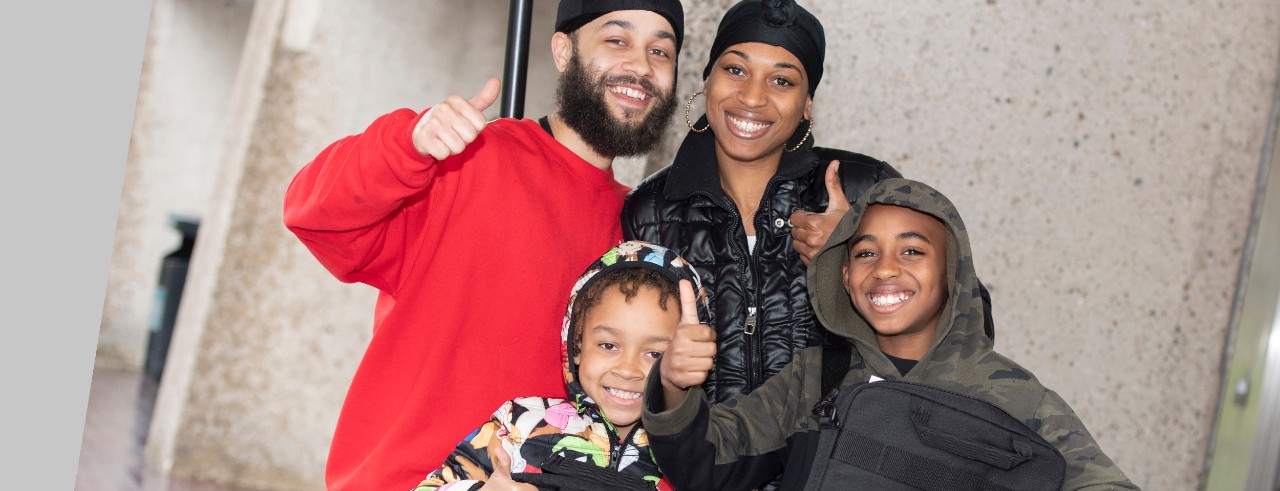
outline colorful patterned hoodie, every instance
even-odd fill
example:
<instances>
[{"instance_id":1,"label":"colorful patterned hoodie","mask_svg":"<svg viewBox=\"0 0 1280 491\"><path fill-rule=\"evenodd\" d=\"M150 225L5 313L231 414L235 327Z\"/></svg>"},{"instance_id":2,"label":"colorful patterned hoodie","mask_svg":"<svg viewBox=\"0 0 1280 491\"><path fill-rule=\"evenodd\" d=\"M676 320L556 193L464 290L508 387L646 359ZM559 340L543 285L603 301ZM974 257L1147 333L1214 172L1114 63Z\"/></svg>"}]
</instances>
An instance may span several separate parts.
<instances>
[{"instance_id":1,"label":"colorful patterned hoodie","mask_svg":"<svg viewBox=\"0 0 1280 491\"><path fill-rule=\"evenodd\" d=\"M669 249L642 241L629 241L612 248L589 267L572 288L563 322L561 352L567 391L571 400L539 397L523 397L506 402L494 412L490 420L465 437L440 468L430 473L413 491L474 490L480 488L493 470L487 449L495 435L511 459L511 473L519 480L517 473L540 473L542 464L553 456L589 463L648 481L658 488L662 477L649 449L648 435L638 423L629 435L618 435L614 426L585 391L577 379L578 367L575 361L573 312L578 293L585 290L601 273L624 268L647 268L660 272L674 283L686 278L692 282L697 296L699 319L708 319L708 299L697 274L685 260ZM662 481L662 488L670 488Z\"/></svg>"}]
</instances>

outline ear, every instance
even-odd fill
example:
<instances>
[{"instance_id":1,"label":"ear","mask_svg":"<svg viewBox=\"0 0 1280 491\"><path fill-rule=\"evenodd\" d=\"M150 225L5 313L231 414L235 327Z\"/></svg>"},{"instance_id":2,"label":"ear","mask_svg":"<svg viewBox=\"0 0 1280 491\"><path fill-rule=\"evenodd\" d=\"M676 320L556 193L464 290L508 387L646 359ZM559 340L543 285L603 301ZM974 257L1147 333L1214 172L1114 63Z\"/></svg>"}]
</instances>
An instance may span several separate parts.
<instances>
[{"instance_id":1,"label":"ear","mask_svg":"<svg viewBox=\"0 0 1280 491\"><path fill-rule=\"evenodd\" d=\"M562 32L557 32L553 34L551 41L551 51L557 70L562 73L567 69L567 66L573 54L573 42L569 35Z\"/></svg>"},{"instance_id":2,"label":"ear","mask_svg":"<svg viewBox=\"0 0 1280 491\"><path fill-rule=\"evenodd\" d=\"M849 275L849 270L850 268L847 260L842 266L842 283L847 293L851 295L853 294L853 290Z\"/></svg>"},{"instance_id":3,"label":"ear","mask_svg":"<svg viewBox=\"0 0 1280 491\"><path fill-rule=\"evenodd\" d=\"M813 102L813 100L811 96L806 99L804 114L804 119L808 120L812 120L811 110Z\"/></svg>"}]
</instances>

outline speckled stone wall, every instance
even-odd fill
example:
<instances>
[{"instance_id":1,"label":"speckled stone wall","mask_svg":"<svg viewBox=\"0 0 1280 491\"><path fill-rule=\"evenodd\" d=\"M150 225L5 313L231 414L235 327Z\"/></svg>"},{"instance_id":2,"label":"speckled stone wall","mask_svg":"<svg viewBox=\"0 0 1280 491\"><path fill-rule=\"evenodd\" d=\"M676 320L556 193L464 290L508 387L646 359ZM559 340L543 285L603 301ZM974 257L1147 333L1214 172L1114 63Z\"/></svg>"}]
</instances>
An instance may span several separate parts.
<instances>
[{"instance_id":1,"label":"speckled stone wall","mask_svg":"<svg viewBox=\"0 0 1280 491\"><path fill-rule=\"evenodd\" d=\"M906 176L930 183L956 202L970 229L978 272L993 294L998 350L1024 365L1071 403L1103 447L1144 489L1195 489L1199 485L1220 384L1222 355L1280 58L1280 3L1265 1L1172 3L1129 1L1045 2L990 0L960 2L801 0L825 25L828 43L825 74L814 102L817 144L865 153L890 162ZM720 16L733 1L686 2L689 36L681 61L680 94L687 97L701 88L701 71ZM650 170L667 164L685 130L682 113L666 150L651 156Z\"/></svg>"},{"instance_id":2,"label":"speckled stone wall","mask_svg":"<svg viewBox=\"0 0 1280 491\"><path fill-rule=\"evenodd\" d=\"M156 302L156 289L162 259L180 245L181 235L168 222L171 213L199 219L207 207L226 129L226 107L231 92L252 5L245 2L211 2L195 0L158 0L154 1L118 217L96 358L102 364L138 368L144 363L148 332Z\"/></svg>"},{"instance_id":3,"label":"speckled stone wall","mask_svg":"<svg viewBox=\"0 0 1280 491\"><path fill-rule=\"evenodd\" d=\"M1280 59L1280 3L1253 0L1226 4L1194 0L1171 4L1133 1L1049 2L981 0L961 2L802 0L826 25L829 43L826 73L815 103L818 144L854 150L887 160L906 175L932 184L955 200L970 227L979 273L994 295L999 350L1030 369L1071 403L1109 454L1145 489L1195 489L1199 483L1217 394L1224 340ZM397 107L425 107L453 92L470 96L488 76L500 76L506 0L459 2L292 0L258 0L230 109L229 135L184 300L148 446L149 462L176 473L283 490L319 488L329 438L348 382L368 339L374 294L370 288L336 282L280 224L282 192L295 171L334 138L360 131L377 116ZM679 93L684 98L700 88L700 73L719 17L732 1L686 1L688 37L682 54ZM555 77L546 50L555 1L536 2L527 116L546 114ZM619 177L629 183L668 162L684 130L680 113L666 147L647 159L619 163Z\"/></svg>"}]
</instances>

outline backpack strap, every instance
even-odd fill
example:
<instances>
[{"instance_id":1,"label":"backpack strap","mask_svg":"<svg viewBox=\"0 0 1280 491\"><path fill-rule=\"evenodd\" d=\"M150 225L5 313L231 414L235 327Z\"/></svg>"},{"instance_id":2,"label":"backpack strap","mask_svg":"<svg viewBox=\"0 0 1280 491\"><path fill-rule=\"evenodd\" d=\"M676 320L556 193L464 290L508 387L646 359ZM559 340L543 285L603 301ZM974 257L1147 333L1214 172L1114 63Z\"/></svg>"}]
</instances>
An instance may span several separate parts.
<instances>
[{"instance_id":1,"label":"backpack strap","mask_svg":"<svg viewBox=\"0 0 1280 491\"><path fill-rule=\"evenodd\" d=\"M821 350L821 393L823 397L814 407L813 414L823 428L834 425L835 409L835 402L839 394L839 385L848 373L852 351L852 345L850 341L829 331Z\"/></svg>"},{"instance_id":2,"label":"backpack strap","mask_svg":"<svg viewBox=\"0 0 1280 491\"><path fill-rule=\"evenodd\" d=\"M828 333L822 349L821 393L826 396L842 382L849 369L851 358L852 346L848 339L833 333Z\"/></svg>"},{"instance_id":3,"label":"backpack strap","mask_svg":"<svg viewBox=\"0 0 1280 491\"><path fill-rule=\"evenodd\" d=\"M546 133L554 138L554 134L549 122L549 119L546 115L538 120L540 125Z\"/></svg>"}]
</instances>

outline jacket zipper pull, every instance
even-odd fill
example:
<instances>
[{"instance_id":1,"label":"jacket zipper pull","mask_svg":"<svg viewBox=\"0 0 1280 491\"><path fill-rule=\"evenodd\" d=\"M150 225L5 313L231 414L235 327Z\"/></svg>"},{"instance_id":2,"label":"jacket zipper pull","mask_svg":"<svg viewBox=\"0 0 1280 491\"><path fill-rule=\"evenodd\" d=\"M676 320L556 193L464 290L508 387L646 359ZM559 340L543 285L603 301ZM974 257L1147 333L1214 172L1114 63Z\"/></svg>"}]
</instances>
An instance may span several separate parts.
<instances>
[{"instance_id":1,"label":"jacket zipper pull","mask_svg":"<svg viewBox=\"0 0 1280 491\"><path fill-rule=\"evenodd\" d=\"M755 331L757 323L756 312L756 307L747 307L747 317L744 326L744 333L748 335L753 335Z\"/></svg>"}]
</instances>

